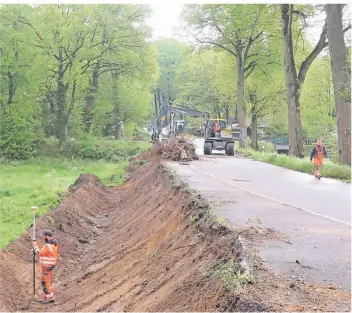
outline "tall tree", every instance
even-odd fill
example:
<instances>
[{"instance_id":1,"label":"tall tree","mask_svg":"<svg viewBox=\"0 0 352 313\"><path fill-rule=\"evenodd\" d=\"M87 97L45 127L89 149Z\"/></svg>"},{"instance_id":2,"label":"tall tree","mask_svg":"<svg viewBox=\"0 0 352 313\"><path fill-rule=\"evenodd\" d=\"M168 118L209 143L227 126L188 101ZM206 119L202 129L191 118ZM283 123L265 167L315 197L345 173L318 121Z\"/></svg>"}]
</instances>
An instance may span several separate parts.
<instances>
[{"instance_id":1,"label":"tall tree","mask_svg":"<svg viewBox=\"0 0 352 313\"><path fill-rule=\"evenodd\" d=\"M227 5L216 5L191 5L187 6L184 12L184 16L193 36L198 43L205 45L211 45L226 51L236 59L237 68L237 85L238 121L240 125L246 129L245 94L245 79L249 77L262 58L269 57L273 55L267 55L262 50L270 36L268 29L270 28L269 21L272 17L273 13L269 5Z\"/></svg>"},{"instance_id":2,"label":"tall tree","mask_svg":"<svg viewBox=\"0 0 352 313\"><path fill-rule=\"evenodd\" d=\"M338 136L339 162L345 164L351 165L351 64L349 59L348 61L348 53L344 39L344 32L342 18L342 12L344 5L340 4L327 4L325 6L327 17L327 33L329 41L329 48L331 60L331 65L334 89L334 94L337 116Z\"/></svg>"},{"instance_id":3,"label":"tall tree","mask_svg":"<svg viewBox=\"0 0 352 313\"><path fill-rule=\"evenodd\" d=\"M40 77L43 72L41 66L34 71L33 64L40 64L36 51L29 48L22 40L31 36L31 30L25 25L19 23L18 18L19 13L26 14L30 13L29 6L25 5L5 5L0 8L0 35L1 37L0 50L0 155L4 153L12 158L19 158L32 155L35 150L35 140L41 136L40 120L38 117L39 106L37 100L40 81Z\"/></svg>"},{"instance_id":4,"label":"tall tree","mask_svg":"<svg viewBox=\"0 0 352 313\"><path fill-rule=\"evenodd\" d=\"M216 86L218 61L217 51L203 51L201 52L194 52L183 56L180 63L179 67L176 72L176 80L175 80L178 92L177 102L201 111L204 111L215 117L224 117L224 111L220 99L220 94Z\"/></svg>"},{"instance_id":5,"label":"tall tree","mask_svg":"<svg viewBox=\"0 0 352 313\"><path fill-rule=\"evenodd\" d=\"M121 69L124 65L126 55L145 49L149 45L145 39L150 36L150 31L145 24L145 20L149 16L151 12L148 5L127 5L118 4L116 5L96 5L90 18L93 24L93 31L90 38L91 46L91 50L95 49L95 53L91 52L87 59L82 60L82 73L87 73L89 82L88 93L86 97L85 116L85 121L86 131L90 132L91 126L93 122L93 113L101 75L108 72L113 72L116 68Z\"/></svg>"},{"instance_id":6,"label":"tall tree","mask_svg":"<svg viewBox=\"0 0 352 313\"><path fill-rule=\"evenodd\" d=\"M286 87L288 110L289 140L290 146L289 153L298 157L303 157L303 133L301 115L300 101L301 89L306 77L307 72L310 66L323 49L328 46L327 35L327 19L325 22L321 32L320 37L315 47L300 65L297 73L296 69L297 65L295 60L293 38L293 26L295 17L300 17L307 18L307 13L303 10L294 10L294 5L290 4L281 4L282 37L283 41Z\"/></svg>"},{"instance_id":7,"label":"tall tree","mask_svg":"<svg viewBox=\"0 0 352 313\"><path fill-rule=\"evenodd\" d=\"M324 136L325 140L325 134L328 130L335 129L336 125L336 112L334 100L334 94L331 70L331 63L330 58L327 56L319 56L312 65L308 72L304 85L302 86L300 102L301 104L301 115L303 128L308 138L319 138Z\"/></svg>"},{"instance_id":8,"label":"tall tree","mask_svg":"<svg viewBox=\"0 0 352 313\"><path fill-rule=\"evenodd\" d=\"M175 82L176 74L176 70L179 65L182 55L185 51L188 46L183 43L179 42L173 39L162 39L155 42L155 45L158 52L158 62L160 66L161 72L160 80L157 87L161 98L161 101L167 100L172 102L176 99L177 91Z\"/></svg>"},{"instance_id":9,"label":"tall tree","mask_svg":"<svg viewBox=\"0 0 352 313\"><path fill-rule=\"evenodd\" d=\"M25 16L21 14L18 17L18 22L28 26L32 31L33 37L26 40L27 44L39 49L39 52L47 64L50 80L55 83L54 87L55 91L54 99L58 138L60 142L60 149L63 149L63 145L67 139L67 128L73 109L76 104L78 89L81 89L83 82L81 78L80 60L85 59L86 55L90 53L88 40L89 34L92 30L89 26L87 17L90 8L79 5L39 5L32 8L32 14Z\"/></svg>"},{"instance_id":10,"label":"tall tree","mask_svg":"<svg viewBox=\"0 0 352 313\"><path fill-rule=\"evenodd\" d=\"M259 71L253 74L249 79L246 88L246 99L251 122L251 146L254 150L258 150L258 122L265 120L266 117L270 115L275 116L281 105L282 107L282 96L284 93L284 86L282 82L281 68L277 66L275 67L266 65L268 66L261 66Z\"/></svg>"}]
</instances>

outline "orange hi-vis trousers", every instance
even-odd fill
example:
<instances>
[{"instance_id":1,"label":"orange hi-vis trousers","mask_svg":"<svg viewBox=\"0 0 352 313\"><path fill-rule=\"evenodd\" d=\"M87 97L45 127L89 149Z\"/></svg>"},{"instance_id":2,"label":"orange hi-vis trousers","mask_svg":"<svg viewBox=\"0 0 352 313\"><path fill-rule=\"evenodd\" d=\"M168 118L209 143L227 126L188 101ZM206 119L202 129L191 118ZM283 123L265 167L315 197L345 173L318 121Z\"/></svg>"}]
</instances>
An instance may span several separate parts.
<instances>
[{"instance_id":1,"label":"orange hi-vis trousers","mask_svg":"<svg viewBox=\"0 0 352 313\"><path fill-rule=\"evenodd\" d=\"M49 299L53 299L54 293L51 285L53 273L53 268L54 270L55 266L40 266L41 274L41 282L42 292L43 290L42 298L45 300Z\"/></svg>"},{"instance_id":2,"label":"orange hi-vis trousers","mask_svg":"<svg viewBox=\"0 0 352 313\"><path fill-rule=\"evenodd\" d=\"M320 169L323 163L323 158L321 157L315 157L314 160L314 164L315 168L314 175L316 176L320 176Z\"/></svg>"}]
</instances>

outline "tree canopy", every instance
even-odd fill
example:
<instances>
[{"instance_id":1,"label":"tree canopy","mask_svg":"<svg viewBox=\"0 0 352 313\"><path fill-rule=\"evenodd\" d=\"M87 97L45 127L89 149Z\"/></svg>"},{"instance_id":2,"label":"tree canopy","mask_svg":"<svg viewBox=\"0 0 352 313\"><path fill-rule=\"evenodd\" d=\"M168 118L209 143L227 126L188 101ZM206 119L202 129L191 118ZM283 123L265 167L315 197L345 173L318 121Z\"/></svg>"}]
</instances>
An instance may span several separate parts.
<instances>
[{"instance_id":1,"label":"tree canopy","mask_svg":"<svg viewBox=\"0 0 352 313\"><path fill-rule=\"evenodd\" d=\"M90 136L113 136L117 139L132 134L134 128L147 124L154 111L154 97L163 102L176 103L207 112L214 117L223 117L231 122L238 121L245 129L250 131L252 147L258 149L257 139L263 137L288 137L290 142L290 154L303 157L303 143L305 139L324 138L341 163L350 163L346 142L350 135L348 120L342 118L350 108L350 76L345 69L350 69L351 42L348 6L295 5L289 4L223 4L185 5L181 18L187 41L182 42L171 38L152 39L152 30L146 23L152 12L148 5L130 4L98 5L51 4L47 5L1 5L0 10L0 65L0 157L21 158L34 155L37 143L45 137L57 137L63 150L68 137L83 138ZM314 41L309 35L313 22L321 19L320 35Z\"/></svg>"}]
</instances>

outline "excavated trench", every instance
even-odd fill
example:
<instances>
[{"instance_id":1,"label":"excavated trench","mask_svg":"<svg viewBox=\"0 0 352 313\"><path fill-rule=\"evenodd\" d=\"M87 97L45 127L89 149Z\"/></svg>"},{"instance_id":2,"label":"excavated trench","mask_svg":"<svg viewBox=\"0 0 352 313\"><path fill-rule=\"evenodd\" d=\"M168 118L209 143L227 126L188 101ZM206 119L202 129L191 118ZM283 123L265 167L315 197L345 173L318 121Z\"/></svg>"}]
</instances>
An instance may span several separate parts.
<instances>
[{"instance_id":1,"label":"excavated trench","mask_svg":"<svg viewBox=\"0 0 352 313\"><path fill-rule=\"evenodd\" d=\"M288 279L268 270L256 251L262 241L276 239L279 234L271 230L258 231L247 229L234 232L217 221L210 213L209 206L164 168L159 160L147 154L131 163L129 180L119 187L107 187L94 175L87 174L81 175L70 189L69 193L57 208L38 219L36 232L50 227L60 243L60 258L54 276L53 284L56 294L56 303L43 306L34 299L32 289L32 271L31 228L17 240L0 252L0 311L62 312L69 311L94 312L103 311L183 311L301 311L305 310L332 311L351 311L350 292L303 282L292 284ZM234 293L216 274L214 269L221 264L226 264L232 259L244 269L247 259L255 279L254 283ZM36 285L40 292L39 272L37 268Z\"/></svg>"},{"instance_id":2,"label":"excavated trench","mask_svg":"<svg viewBox=\"0 0 352 313\"><path fill-rule=\"evenodd\" d=\"M7 311L184 311L256 311L266 309L263 305L235 295L213 272L214 266L230 259L241 261L243 257L242 249L235 235L228 229L216 223L209 214L206 205L196 197L191 197L187 189L172 185L172 176L156 160L140 166L132 172L129 180L118 188L105 187L96 176L88 174L81 175L70 189L70 192L57 208L38 219L37 232L48 227L53 230L60 243L60 259L54 275L54 285L57 303L44 306L33 299L32 292L32 262L30 230L0 252L0 311ZM36 284L39 290L39 276L38 271Z\"/></svg>"}]
</instances>

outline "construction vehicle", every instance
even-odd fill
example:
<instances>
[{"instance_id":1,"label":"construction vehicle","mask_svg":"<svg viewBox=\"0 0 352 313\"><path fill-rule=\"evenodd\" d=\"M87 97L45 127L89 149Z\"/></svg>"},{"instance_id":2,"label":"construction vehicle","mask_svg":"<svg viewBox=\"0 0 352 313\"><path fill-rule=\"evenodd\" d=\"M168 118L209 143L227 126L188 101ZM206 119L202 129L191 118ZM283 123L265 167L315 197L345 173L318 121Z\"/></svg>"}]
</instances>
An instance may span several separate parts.
<instances>
[{"instance_id":1,"label":"construction vehicle","mask_svg":"<svg viewBox=\"0 0 352 313\"><path fill-rule=\"evenodd\" d=\"M243 129L237 124L233 124L230 126L227 125L226 120L222 119L208 119L205 123L205 134L204 151L204 155L211 155L213 150L225 150L225 153L230 156L233 156L235 152L235 141L241 141L243 138Z\"/></svg>"},{"instance_id":2,"label":"construction vehicle","mask_svg":"<svg viewBox=\"0 0 352 313\"><path fill-rule=\"evenodd\" d=\"M152 141L154 141L171 138L181 133L185 130L186 122L183 116L187 116L195 118L200 118L198 117L206 118L208 115L208 113L189 108L183 105L174 103L170 101L164 101L161 105L157 98L155 97L155 118L151 127L152 129Z\"/></svg>"},{"instance_id":3,"label":"construction vehicle","mask_svg":"<svg viewBox=\"0 0 352 313\"><path fill-rule=\"evenodd\" d=\"M212 150L225 150L226 155L233 156L235 151L235 141L239 141L243 140L243 129L238 124L234 124L228 126L225 119L210 119L208 112L202 112L176 103L164 101L162 105L155 95L155 108L156 118L154 121L152 140L155 141L174 137L185 130L185 125L186 123L183 117L188 116L196 118L203 118L205 122L204 135L205 142L204 145L204 154L209 156L212 152ZM215 132L215 127L217 124L218 130Z\"/></svg>"}]
</instances>

